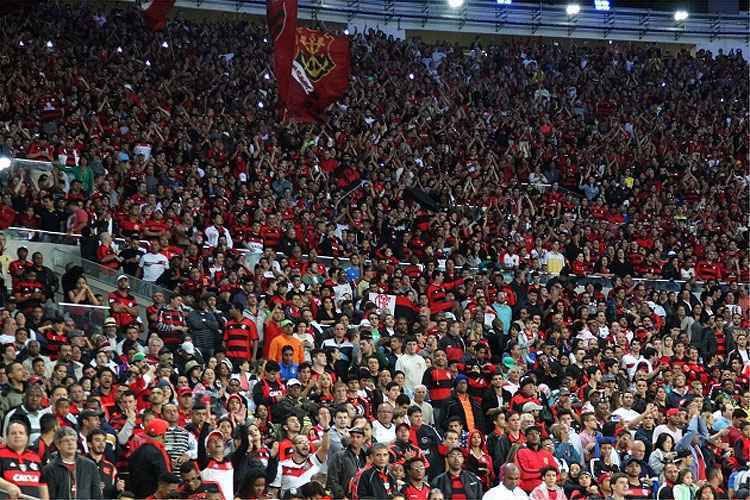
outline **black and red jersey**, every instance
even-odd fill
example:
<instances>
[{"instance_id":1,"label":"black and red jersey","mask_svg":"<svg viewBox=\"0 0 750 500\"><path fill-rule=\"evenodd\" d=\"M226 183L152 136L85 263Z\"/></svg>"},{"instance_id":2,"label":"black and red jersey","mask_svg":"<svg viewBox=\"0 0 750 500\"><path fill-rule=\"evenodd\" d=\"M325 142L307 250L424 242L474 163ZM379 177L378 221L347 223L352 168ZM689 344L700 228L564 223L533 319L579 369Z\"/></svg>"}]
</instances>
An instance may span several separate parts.
<instances>
[{"instance_id":1,"label":"black and red jersey","mask_svg":"<svg viewBox=\"0 0 750 500\"><path fill-rule=\"evenodd\" d=\"M258 333L255 325L251 320L243 319L239 321L233 320L227 321L225 325L224 338L226 353L227 358L238 360L250 360L252 356L254 346L258 341Z\"/></svg>"},{"instance_id":2,"label":"black and red jersey","mask_svg":"<svg viewBox=\"0 0 750 500\"><path fill-rule=\"evenodd\" d=\"M40 488L45 485L41 480L41 459L37 453L29 449L27 449L20 453L4 446L0 448L0 477L9 482L19 487L23 494L35 497L40 497Z\"/></svg>"},{"instance_id":3,"label":"black and red jersey","mask_svg":"<svg viewBox=\"0 0 750 500\"><path fill-rule=\"evenodd\" d=\"M136 307L137 303L135 297L127 293L123 295L117 291L109 293L108 300L110 307L116 304L131 308ZM111 315L117 322L118 326L124 327L129 325L135 321L135 316L125 312L112 312Z\"/></svg>"}]
</instances>

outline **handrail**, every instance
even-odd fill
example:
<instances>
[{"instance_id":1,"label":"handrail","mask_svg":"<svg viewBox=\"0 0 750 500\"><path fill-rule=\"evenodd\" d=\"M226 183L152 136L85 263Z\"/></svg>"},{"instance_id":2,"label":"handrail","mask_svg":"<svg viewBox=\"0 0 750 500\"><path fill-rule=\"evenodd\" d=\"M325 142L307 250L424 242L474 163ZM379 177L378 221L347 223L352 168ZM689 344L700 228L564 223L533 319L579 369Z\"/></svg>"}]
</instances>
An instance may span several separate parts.
<instances>
[{"instance_id":1,"label":"handrail","mask_svg":"<svg viewBox=\"0 0 750 500\"><path fill-rule=\"evenodd\" d=\"M358 0L355 5L349 0L299 1L300 18L312 19L349 25L401 30L440 31L576 38L610 39L666 43L689 43L710 46L717 41L727 41L739 47L747 47L748 20L746 16L727 14L707 14L691 13L688 20L676 22L672 12L644 9L619 8L614 1L610 11L596 11L590 2L586 6L583 1L580 13L574 16L567 15L565 5L547 5L540 3L513 1L511 5L498 4L495 0L466 0L463 6L457 9L450 8L445 0L402 0L390 3L390 9L384 9L382 0ZM176 7L236 12L265 16L265 0L177 0Z\"/></svg>"},{"instance_id":2,"label":"handrail","mask_svg":"<svg viewBox=\"0 0 750 500\"><path fill-rule=\"evenodd\" d=\"M362 180L356 186L346 193L339 198L336 202L334 206L334 213L337 213L339 204L342 201L349 196L362 187L366 185L367 185L368 181L366 180Z\"/></svg>"},{"instance_id":3,"label":"handrail","mask_svg":"<svg viewBox=\"0 0 750 500\"><path fill-rule=\"evenodd\" d=\"M67 302L58 302L57 304L61 306L82 308L95 309L109 310L111 306L106 306L87 304L79 304Z\"/></svg>"},{"instance_id":4,"label":"handrail","mask_svg":"<svg viewBox=\"0 0 750 500\"><path fill-rule=\"evenodd\" d=\"M124 273L116 271L79 256L74 256L55 247L53 254L53 261L55 265L64 269L66 265L72 262L76 263L82 267L86 276L104 282L117 289L117 282L116 277ZM145 300L149 300L153 297L154 293L161 292L168 298L172 296L174 292L153 283L145 281L127 274L130 286L130 293L139 296Z\"/></svg>"},{"instance_id":5,"label":"handrail","mask_svg":"<svg viewBox=\"0 0 750 500\"><path fill-rule=\"evenodd\" d=\"M652 283L655 285L664 286L671 285L680 287L688 282L689 280L673 280L657 278L652 278L632 277L634 282ZM611 284L612 280L610 277L596 274L592 274L583 276L568 275L569 279L595 281ZM559 276L546 273L536 273L532 272L529 274L540 282L545 282ZM52 232L27 228L12 226L7 229L30 232L36 232L44 234L64 234L67 236L72 236L69 234ZM322 256L320 255L316 257L321 261L326 262L330 262L335 258L340 262L349 262L349 258L345 257ZM150 286L163 292L168 298L173 292L156 285L150 285ZM109 269L102 266L97 263L80 258L83 261L106 270L110 274L115 274ZM481 269L477 267L470 267L456 266L460 270L466 269L473 272L479 272ZM501 272L506 275L506 280L509 274L512 279L513 269L502 269ZM233 251L243 254L250 252L250 250L241 248L234 248ZM701 287L706 284L704 281L696 280L690 280L696 286ZM744 287L750 287L750 282L742 281L738 281L738 285ZM409 262L399 262L399 267L406 267L412 264ZM133 277L129 277L131 284L143 281ZM728 286L728 282L719 281L719 285ZM301 256L306 259L310 257L307 253ZM282 253L278 252L277 256L286 256ZM81 235L71 235L74 237L81 237ZM116 241L124 241L118 237ZM146 296L150 299L153 294ZM69 261L69 254L66 255ZM211 248L207 246L203 248Z\"/></svg>"}]
</instances>

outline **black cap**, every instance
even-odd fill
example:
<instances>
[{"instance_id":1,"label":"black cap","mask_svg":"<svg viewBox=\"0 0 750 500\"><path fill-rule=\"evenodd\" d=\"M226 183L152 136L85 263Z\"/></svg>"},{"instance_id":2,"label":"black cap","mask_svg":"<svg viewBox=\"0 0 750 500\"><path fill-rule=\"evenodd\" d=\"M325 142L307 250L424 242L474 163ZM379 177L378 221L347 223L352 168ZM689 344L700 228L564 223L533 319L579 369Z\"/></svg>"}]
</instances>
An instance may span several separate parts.
<instances>
[{"instance_id":1,"label":"black cap","mask_svg":"<svg viewBox=\"0 0 750 500\"><path fill-rule=\"evenodd\" d=\"M364 435L365 433L364 429L359 427L353 427L349 429L349 432L350 434L355 433L359 434Z\"/></svg>"},{"instance_id":2,"label":"black cap","mask_svg":"<svg viewBox=\"0 0 750 500\"><path fill-rule=\"evenodd\" d=\"M160 483L173 484L181 484L182 480L176 474L168 472L163 472L165 473L160 474L158 480Z\"/></svg>"},{"instance_id":3,"label":"black cap","mask_svg":"<svg viewBox=\"0 0 750 500\"><path fill-rule=\"evenodd\" d=\"M524 434L526 435L533 431L535 431L541 434L541 431L539 427L535 425L533 425L525 429Z\"/></svg>"}]
</instances>

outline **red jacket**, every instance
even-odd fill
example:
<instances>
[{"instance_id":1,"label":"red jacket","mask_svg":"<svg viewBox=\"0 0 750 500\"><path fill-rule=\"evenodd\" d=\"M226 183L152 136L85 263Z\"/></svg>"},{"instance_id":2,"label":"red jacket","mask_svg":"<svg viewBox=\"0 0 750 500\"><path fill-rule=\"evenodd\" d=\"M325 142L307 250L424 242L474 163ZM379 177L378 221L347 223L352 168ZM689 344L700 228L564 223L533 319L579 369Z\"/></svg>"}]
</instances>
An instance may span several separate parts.
<instances>
[{"instance_id":1,"label":"red jacket","mask_svg":"<svg viewBox=\"0 0 750 500\"><path fill-rule=\"evenodd\" d=\"M552 453L541 448L536 451L527 447L523 447L517 451L515 462L520 470L520 478L519 487L529 493L542 482L540 471L543 467L551 466L557 469L557 464Z\"/></svg>"}]
</instances>

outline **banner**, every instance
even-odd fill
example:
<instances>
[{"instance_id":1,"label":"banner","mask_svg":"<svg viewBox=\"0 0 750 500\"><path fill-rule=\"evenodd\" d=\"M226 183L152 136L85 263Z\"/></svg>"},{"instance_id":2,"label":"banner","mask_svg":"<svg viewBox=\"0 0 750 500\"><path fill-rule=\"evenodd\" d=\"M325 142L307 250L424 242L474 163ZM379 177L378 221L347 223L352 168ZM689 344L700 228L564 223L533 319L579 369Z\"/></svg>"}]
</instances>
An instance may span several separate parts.
<instances>
[{"instance_id":1,"label":"banner","mask_svg":"<svg viewBox=\"0 0 750 500\"><path fill-rule=\"evenodd\" d=\"M396 296L392 295L375 293L369 293L369 301L373 302L376 306L378 310L378 314L386 311L391 314L395 314L396 300Z\"/></svg>"},{"instance_id":2,"label":"banner","mask_svg":"<svg viewBox=\"0 0 750 500\"><path fill-rule=\"evenodd\" d=\"M162 31L166 26L167 20L167 16L174 6L176 0L149 0L142 3L141 7L146 25L154 32Z\"/></svg>"},{"instance_id":3,"label":"banner","mask_svg":"<svg viewBox=\"0 0 750 500\"><path fill-rule=\"evenodd\" d=\"M288 97L291 74L292 62L295 56L297 24L297 0L267 0L267 20L273 46L273 68L277 83L280 103L288 103Z\"/></svg>"},{"instance_id":4,"label":"banner","mask_svg":"<svg viewBox=\"0 0 750 500\"><path fill-rule=\"evenodd\" d=\"M297 26L297 0L267 0L267 15L270 32L274 41L273 64L278 86L280 103L286 109L285 118L293 121L310 122L323 120L326 108L338 100L346 92L351 72L351 57L349 39L345 36L336 36L319 31Z\"/></svg>"}]
</instances>

